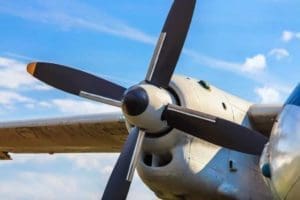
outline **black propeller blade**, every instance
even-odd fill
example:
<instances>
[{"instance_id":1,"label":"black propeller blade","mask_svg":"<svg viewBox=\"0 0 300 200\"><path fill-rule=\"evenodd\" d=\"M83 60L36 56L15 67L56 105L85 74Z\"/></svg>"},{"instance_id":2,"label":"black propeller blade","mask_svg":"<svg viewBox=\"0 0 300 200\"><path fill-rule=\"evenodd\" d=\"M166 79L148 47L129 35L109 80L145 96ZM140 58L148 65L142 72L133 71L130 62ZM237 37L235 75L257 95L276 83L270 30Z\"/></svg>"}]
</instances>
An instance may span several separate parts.
<instances>
[{"instance_id":1,"label":"black propeller blade","mask_svg":"<svg viewBox=\"0 0 300 200\"><path fill-rule=\"evenodd\" d=\"M257 155L260 155L268 139L259 133L229 121L210 115L199 112L189 109L174 105L168 105L166 109L163 114L163 119L167 121L168 125L192 135L201 139L203 139L214 144L245 153Z\"/></svg>"},{"instance_id":2,"label":"black propeller blade","mask_svg":"<svg viewBox=\"0 0 300 200\"><path fill-rule=\"evenodd\" d=\"M132 160L136 144L138 143L139 129L137 128L133 128L130 133L121 153L115 166L110 177L105 189L104 193L102 197L102 200L121 200L126 199L131 183L131 180L127 180L127 176L130 168L131 160Z\"/></svg>"},{"instance_id":3,"label":"black propeller blade","mask_svg":"<svg viewBox=\"0 0 300 200\"><path fill-rule=\"evenodd\" d=\"M175 0L171 9L168 16L164 26L150 65L146 79L150 83L159 87L168 88L168 86L180 55L182 49L189 29L195 6L196 0Z\"/></svg>"},{"instance_id":4,"label":"black propeller blade","mask_svg":"<svg viewBox=\"0 0 300 200\"><path fill-rule=\"evenodd\" d=\"M125 88L116 84L103 79L88 73L61 65L49 63L38 62L28 64L27 69L28 72L38 79L54 87L69 93L76 95L80 95L80 92L85 92L93 94L100 96L105 100L115 101L116 105L120 102L125 91ZM104 102L107 103L107 101Z\"/></svg>"}]
</instances>

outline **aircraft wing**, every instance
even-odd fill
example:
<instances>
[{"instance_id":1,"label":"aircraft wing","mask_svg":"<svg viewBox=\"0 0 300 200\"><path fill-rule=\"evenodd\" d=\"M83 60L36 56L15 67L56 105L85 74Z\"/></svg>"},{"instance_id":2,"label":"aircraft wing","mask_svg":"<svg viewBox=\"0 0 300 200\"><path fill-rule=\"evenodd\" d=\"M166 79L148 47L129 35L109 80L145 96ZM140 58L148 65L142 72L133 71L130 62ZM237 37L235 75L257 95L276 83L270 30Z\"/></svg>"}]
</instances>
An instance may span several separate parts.
<instances>
[{"instance_id":1,"label":"aircraft wing","mask_svg":"<svg viewBox=\"0 0 300 200\"><path fill-rule=\"evenodd\" d=\"M252 127L264 135L269 138L273 125L276 119L278 114L280 113L282 109L282 105L271 105L265 104L267 105L261 104L255 104L251 106L248 112L248 115L251 122Z\"/></svg>"},{"instance_id":2,"label":"aircraft wing","mask_svg":"<svg viewBox=\"0 0 300 200\"><path fill-rule=\"evenodd\" d=\"M120 111L119 113L99 114L81 116L47 119L6 122L0 123L0 159L10 159L8 153L55 153L106 152L119 152L128 135L123 116Z\"/></svg>"}]
</instances>

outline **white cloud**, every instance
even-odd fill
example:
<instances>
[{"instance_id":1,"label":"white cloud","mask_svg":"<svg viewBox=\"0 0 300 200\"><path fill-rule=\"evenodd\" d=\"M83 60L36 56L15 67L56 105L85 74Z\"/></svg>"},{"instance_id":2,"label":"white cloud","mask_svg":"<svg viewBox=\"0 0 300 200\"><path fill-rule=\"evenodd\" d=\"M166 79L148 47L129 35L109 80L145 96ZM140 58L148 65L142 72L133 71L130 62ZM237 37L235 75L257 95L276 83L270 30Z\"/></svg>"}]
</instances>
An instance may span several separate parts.
<instances>
[{"instance_id":1,"label":"white cloud","mask_svg":"<svg viewBox=\"0 0 300 200\"><path fill-rule=\"evenodd\" d=\"M13 59L2 57L0 55L0 104L2 108L8 109L12 109L16 108L16 105L20 106L24 106L27 108L34 108L35 100L31 98L24 95L23 92L26 90L48 90L48 86L43 85L45 84L40 83L26 72L26 65L23 63Z\"/></svg>"},{"instance_id":2,"label":"white cloud","mask_svg":"<svg viewBox=\"0 0 300 200\"><path fill-rule=\"evenodd\" d=\"M112 173L114 165L108 165L104 167L101 171L103 173L110 173L108 174Z\"/></svg>"},{"instance_id":3,"label":"white cloud","mask_svg":"<svg viewBox=\"0 0 300 200\"><path fill-rule=\"evenodd\" d=\"M190 50L184 49L183 53L187 55L188 57L192 59L192 61L198 64L200 64L206 67L209 67L223 70L228 71L254 81L261 84L265 85L266 84L271 84L275 87L281 92L285 94L290 94L290 93L293 88L293 87L289 85L284 81L277 77L273 74L270 74L267 70L263 70L257 71L256 72L254 76L252 71L252 73L244 73L246 72L245 68L246 62L242 63L228 61L212 57L201 54L192 50ZM265 60L265 56L262 55L262 60L260 65L264 67Z\"/></svg>"},{"instance_id":4,"label":"white cloud","mask_svg":"<svg viewBox=\"0 0 300 200\"><path fill-rule=\"evenodd\" d=\"M284 32L283 30L282 36L283 37L281 37L284 42L288 42L295 39L300 39L300 32L294 32L286 30Z\"/></svg>"},{"instance_id":5,"label":"white cloud","mask_svg":"<svg viewBox=\"0 0 300 200\"><path fill-rule=\"evenodd\" d=\"M289 40L293 39L294 35L292 32L288 31L284 31L282 34L282 40L286 42L291 41Z\"/></svg>"},{"instance_id":6,"label":"white cloud","mask_svg":"<svg viewBox=\"0 0 300 200\"><path fill-rule=\"evenodd\" d=\"M40 90L48 90L49 88L27 73L26 68L26 64L23 63L16 60L4 57L0 57L0 87L5 88L17 90L16 89Z\"/></svg>"},{"instance_id":7,"label":"white cloud","mask_svg":"<svg viewBox=\"0 0 300 200\"><path fill-rule=\"evenodd\" d=\"M13 160L6 162L0 162L0 167L6 165L20 165L28 163L31 163L36 165L39 164L45 164L50 163L54 161L58 158L59 155L55 154L54 155L44 154L33 154L35 155L29 154L11 154L11 156L13 159ZM61 154L60 156L62 156Z\"/></svg>"},{"instance_id":8,"label":"white cloud","mask_svg":"<svg viewBox=\"0 0 300 200\"><path fill-rule=\"evenodd\" d=\"M282 59L290 56L289 52L285 49L281 48L274 48L276 49L272 49L269 53L269 56L273 56L278 60L282 60Z\"/></svg>"},{"instance_id":9,"label":"white cloud","mask_svg":"<svg viewBox=\"0 0 300 200\"><path fill-rule=\"evenodd\" d=\"M55 99L48 102L50 106L50 104L57 108L57 109L63 113L68 114L81 114L102 113L114 112L119 111L119 108L118 108L100 103L96 103L82 100L64 99Z\"/></svg>"},{"instance_id":10,"label":"white cloud","mask_svg":"<svg viewBox=\"0 0 300 200\"><path fill-rule=\"evenodd\" d=\"M98 153L88 153L84 154L56 154L52 155L44 154L34 155L24 154L12 154L13 161L0 162L0 169L5 176L1 176L0 183L0 199L55 199L98 199L100 198L111 172L113 166L117 160L118 154ZM135 173L132 185L127 199L154 199L154 194L149 190Z\"/></svg>"},{"instance_id":11,"label":"white cloud","mask_svg":"<svg viewBox=\"0 0 300 200\"><path fill-rule=\"evenodd\" d=\"M56 109L61 113L68 115L92 114L95 113L109 113L116 112L120 111L120 108L96 102L87 101L85 100L65 99L50 99L50 100L38 102L39 101L34 101L33 103L25 105L29 108L34 109L40 108L49 109Z\"/></svg>"},{"instance_id":12,"label":"white cloud","mask_svg":"<svg viewBox=\"0 0 300 200\"><path fill-rule=\"evenodd\" d=\"M32 103L33 101L34 100L25 96L23 96L15 92L9 91L0 91L0 104L4 106L11 106L15 104L16 103Z\"/></svg>"},{"instance_id":13,"label":"white cloud","mask_svg":"<svg viewBox=\"0 0 300 200\"><path fill-rule=\"evenodd\" d=\"M23 107L30 109L51 109L53 112L53 109L57 110L59 114L60 113L66 115L76 115L85 114L102 113L106 113L119 112L120 108L100 103L83 100L77 100L69 98L52 99L41 101L28 97L16 92L14 92L11 90L0 90L0 105L2 108L11 109L18 107L19 109Z\"/></svg>"},{"instance_id":14,"label":"white cloud","mask_svg":"<svg viewBox=\"0 0 300 200\"><path fill-rule=\"evenodd\" d=\"M75 154L65 155L62 157L71 160L78 169L81 169L89 171L98 171L104 174L110 174L111 171L117 158L118 154L110 154L106 153L100 154L94 154L90 153L92 154Z\"/></svg>"},{"instance_id":15,"label":"white cloud","mask_svg":"<svg viewBox=\"0 0 300 200\"><path fill-rule=\"evenodd\" d=\"M245 71L250 72L254 72L252 73L263 71L267 66L266 58L263 54L259 54L250 58L247 58L244 63L231 62L210 57L202 55L194 51L190 50L184 50L184 53L190 57L196 62L203 64L210 67L231 71L236 73L240 73Z\"/></svg>"},{"instance_id":16,"label":"white cloud","mask_svg":"<svg viewBox=\"0 0 300 200\"><path fill-rule=\"evenodd\" d=\"M46 101L42 101L38 103L39 105L39 106L47 108L51 108L52 107L51 103L50 103Z\"/></svg>"},{"instance_id":17,"label":"white cloud","mask_svg":"<svg viewBox=\"0 0 300 200\"><path fill-rule=\"evenodd\" d=\"M281 103L282 99L280 92L275 88L266 86L263 87L255 89L255 92L258 96L261 103Z\"/></svg>"},{"instance_id":18,"label":"white cloud","mask_svg":"<svg viewBox=\"0 0 300 200\"><path fill-rule=\"evenodd\" d=\"M103 112L101 113L114 112L119 110L117 108L103 104L80 100L66 99L58 99L39 101L21 94L29 90L47 90L51 89L50 87L37 80L27 73L25 64L17 60L4 57L0 57L0 104L3 108L10 109L15 108L16 105L30 109L46 108L48 109L52 108L56 109L60 112L66 114L87 114L96 113Z\"/></svg>"},{"instance_id":19,"label":"white cloud","mask_svg":"<svg viewBox=\"0 0 300 200\"><path fill-rule=\"evenodd\" d=\"M243 65L243 69L244 71L254 73L262 71L266 68L267 65L266 58L264 55L260 54L256 55L256 56L249 58L248 57Z\"/></svg>"},{"instance_id":20,"label":"white cloud","mask_svg":"<svg viewBox=\"0 0 300 200\"><path fill-rule=\"evenodd\" d=\"M23 164L30 163L34 165L49 164L49 165L54 162L58 162L60 160L67 160L72 162L72 167L80 170L84 170L88 172L98 172L102 174L110 174L119 155L118 153L74 153L70 154L56 154L52 155L46 154L37 154L33 155L29 154L12 154L13 161L0 162L0 167L4 165L10 165Z\"/></svg>"},{"instance_id":21,"label":"white cloud","mask_svg":"<svg viewBox=\"0 0 300 200\"><path fill-rule=\"evenodd\" d=\"M0 87L10 88L11 89L15 89L25 85L33 85L37 82L29 75L28 75L25 69L26 69L26 65L18 61L12 59L1 57L0 58Z\"/></svg>"},{"instance_id":22,"label":"white cloud","mask_svg":"<svg viewBox=\"0 0 300 200\"><path fill-rule=\"evenodd\" d=\"M45 173L29 172L23 171L16 174L14 179L4 180L6 181L0 180L0 195L2 199L43 199L47 200L60 199L91 199L91 197L96 195L96 193L92 193L89 189L87 192L88 187L84 187L84 185L75 177L64 175L59 175L52 173Z\"/></svg>"}]
</instances>

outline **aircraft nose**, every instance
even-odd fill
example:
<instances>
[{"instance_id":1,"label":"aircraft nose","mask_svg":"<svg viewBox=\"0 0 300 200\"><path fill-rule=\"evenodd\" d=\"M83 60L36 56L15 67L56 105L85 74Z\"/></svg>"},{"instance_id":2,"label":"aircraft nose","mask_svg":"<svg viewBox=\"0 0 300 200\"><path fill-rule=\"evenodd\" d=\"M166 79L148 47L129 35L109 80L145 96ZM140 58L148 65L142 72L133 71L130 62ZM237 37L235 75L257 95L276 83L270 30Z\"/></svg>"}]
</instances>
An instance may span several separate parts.
<instances>
[{"instance_id":1,"label":"aircraft nose","mask_svg":"<svg viewBox=\"0 0 300 200\"><path fill-rule=\"evenodd\" d=\"M128 115L132 116L136 116L142 114L146 109L149 103L149 98L147 93L146 90L140 87L135 87L131 89L130 89L126 92L122 101L122 110Z\"/></svg>"}]
</instances>

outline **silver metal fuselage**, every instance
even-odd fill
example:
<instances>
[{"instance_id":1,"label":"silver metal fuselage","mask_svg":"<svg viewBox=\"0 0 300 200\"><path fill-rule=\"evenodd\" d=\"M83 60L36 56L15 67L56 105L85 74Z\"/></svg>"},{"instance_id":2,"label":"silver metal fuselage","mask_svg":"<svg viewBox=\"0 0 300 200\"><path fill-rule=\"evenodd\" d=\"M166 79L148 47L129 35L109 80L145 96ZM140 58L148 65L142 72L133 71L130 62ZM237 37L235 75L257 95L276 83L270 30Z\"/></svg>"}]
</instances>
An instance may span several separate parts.
<instances>
[{"instance_id":1,"label":"silver metal fuselage","mask_svg":"<svg viewBox=\"0 0 300 200\"><path fill-rule=\"evenodd\" d=\"M156 193L159 198L166 199L267 199L271 199L271 194L269 189L261 174L259 167L259 157L245 154L227 149L204 141L185 134L175 129L166 134L156 137L146 137L143 144L142 156L141 156L138 167L138 173L147 186ZM220 117L246 126L251 127L247 113L251 104L248 102L226 93L212 86L206 87L198 83L198 80L179 76L174 76L170 86L177 96L182 106ZM198 131L201 132L201 126Z\"/></svg>"}]
</instances>

